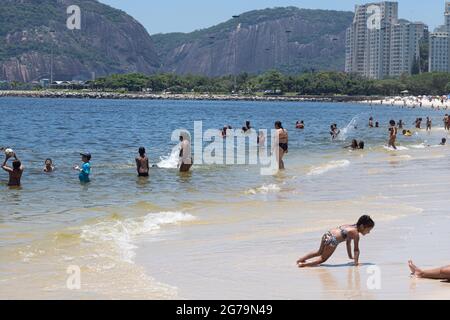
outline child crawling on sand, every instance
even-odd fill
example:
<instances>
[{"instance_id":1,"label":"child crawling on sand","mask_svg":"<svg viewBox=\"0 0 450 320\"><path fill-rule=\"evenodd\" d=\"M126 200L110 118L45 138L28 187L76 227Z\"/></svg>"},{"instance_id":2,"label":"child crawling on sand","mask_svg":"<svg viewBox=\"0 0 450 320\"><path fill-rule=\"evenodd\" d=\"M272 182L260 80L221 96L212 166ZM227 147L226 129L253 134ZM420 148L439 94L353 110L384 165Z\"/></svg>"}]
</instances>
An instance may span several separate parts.
<instances>
[{"instance_id":1,"label":"child crawling on sand","mask_svg":"<svg viewBox=\"0 0 450 320\"><path fill-rule=\"evenodd\" d=\"M327 261L332 255L340 243L346 241L348 257L352 260L354 260L354 265L359 266L359 257L360 253L359 248L360 233L364 236L370 233L373 228L376 225L370 216L365 215L360 217L357 223L353 225L345 225L331 230L324 234L322 238L319 250L311 253L301 258L297 262L297 264L300 268L317 266ZM354 241L354 254L352 257L351 242Z\"/></svg>"}]
</instances>

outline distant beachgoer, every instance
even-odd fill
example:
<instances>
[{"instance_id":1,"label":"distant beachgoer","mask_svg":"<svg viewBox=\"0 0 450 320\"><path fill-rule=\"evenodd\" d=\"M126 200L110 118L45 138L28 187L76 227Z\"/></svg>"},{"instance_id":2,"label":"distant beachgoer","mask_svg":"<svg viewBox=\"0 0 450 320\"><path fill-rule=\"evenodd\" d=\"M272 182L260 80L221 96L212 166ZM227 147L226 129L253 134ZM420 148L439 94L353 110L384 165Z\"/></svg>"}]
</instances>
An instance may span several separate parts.
<instances>
[{"instance_id":1,"label":"distant beachgoer","mask_svg":"<svg viewBox=\"0 0 450 320\"><path fill-rule=\"evenodd\" d=\"M340 243L346 242L347 248L347 253L349 258L354 261L355 266L359 265L360 250L359 249L360 233L364 236L370 233L373 228L374 228L375 224L371 217L365 215L360 217L357 223L353 225L345 225L331 230L324 234L322 238L319 250L311 253L301 258L297 261L297 265L301 268L319 266L328 260L333 254ZM351 244L352 240L354 243L354 255L352 255Z\"/></svg>"},{"instance_id":2,"label":"distant beachgoer","mask_svg":"<svg viewBox=\"0 0 450 320\"><path fill-rule=\"evenodd\" d=\"M351 144L344 147L344 148L353 149L353 150L358 149L358 141L355 139L353 139Z\"/></svg>"},{"instance_id":3,"label":"distant beachgoer","mask_svg":"<svg viewBox=\"0 0 450 320\"><path fill-rule=\"evenodd\" d=\"M279 145L278 159L277 159L279 166L280 171L285 169L285 167L283 159L284 155L288 153L288 134L287 130L283 128L282 124L280 121L276 121L274 126L275 126L277 136Z\"/></svg>"},{"instance_id":4,"label":"distant beachgoer","mask_svg":"<svg viewBox=\"0 0 450 320\"><path fill-rule=\"evenodd\" d=\"M428 116L426 119L426 129L427 131L431 131L432 127L432 121Z\"/></svg>"},{"instance_id":5,"label":"distant beachgoer","mask_svg":"<svg viewBox=\"0 0 450 320\"><path fill-rule=\"evenodd\" d=\"M375 128L379 128L379 122L376 122L375 124Z\"/></svg>"},{"instance_id":6,"label":"distant beachgoer","mask_svg":"<svg viewBox=\"0 0 450 320\"><path fill-rule=\"evenodd\" d=\"M415 126L417 129L421 129L421 124L423 119L421 118L417 118L415 122Z\"/></svg>"},{"instance_id":7,"label":"distant beachgoer","mask_svg":"<svg viewBox=\"0 0 450 320\"><path fill-rule=\"evenodd\" d=\"M401 120L399 120L398 125L398 129L403 129L403 125L404 127L403 122L402 120Z\"/></svg>"},{"instance_id":8,"label":"distant beachgoer","mask_svg":"<svg viewBox=\"0 0 450 320\"><path fill-rule=\"evenodd\" d=\"M79 171L79 179L81 183L89 183L90 181L91 166L90 162L91 158L91 154L87 152L85 153L81 153L79 154L83 157L81 159L83 163L81 167L79 166L75 166L74 169L75 170Z\"/></svg>"},{"instance_id":9,"label":"distant beachgoer","mask_svg":"<svg viewBox=\"0 0 450 320\"><path fill-rule=\"evenodd\" d=\"M242 131L245 133L246 133L252 129L250 122L251 121L246 121L245 126L242 127Z\"/></svg>"},{"instance_id":10,"label":"distant beachgoer","mask_svg":"<svg viewBox=\"0 0 450 320\"><path fill-rule=\"evenodd\" d=\"M139 156L135 159L138 175L140 177L148 177L149 175L149 160L147 156L146 155L146 151L144 147L140 147L138 151L139 152Z\"/></svg>"},{"instance_id":11,"label":"distant beachgoer","mask_svg":"<svg viewBox=\"0 0 450 320\"><path fill-rule=\"evenodd\" d=\"M179 168L180 172L188 172L192 166L193 160L192 162L192 158L191 145L187 135L188 134L182 133L179 138L181 143L180 142L179 164Z\"/></svg>"},{"instance_id":12,"label":"distant beachgoer","mask_svg":"<svg viewBox=\"0 0 450 320\"><path fill-rule=\"evenodd\" d=\"M444 122L444 126L445 130L449 130L450 126L450 121L449 123L450 118L448 114L445 114L443 121Z\"/></svg>"},{"instance_id":13,"label":"distant beachgoer","mask_svg":"<svg viewBox=\"0 0 450 320\"><path fill-rule=\"evenodd\" d=\"M21 178L23 174L24 168L24 167L21 162L17 156L15 152L11 153L5 154L5 159L2 165L2 169L7 172L8 172L9 175L9 179L8 186L13 187L17 187L21 186ZM12 168L7 165L8 160L13 157L15 159L12 164Z\"/></svg>"},{"instance_id":14,"label":"distant beachgoer","mask_svg":"<svg viewBox=\"0 0 450 320\"><path fill-rule=\"evenodd\" d=\"M413 136L412 135L412 132L409 130L404 129L402 132L403 135L409 137Z\"/></svg>"},{"instance_id":15,"label":"distant beachgoer","mask_svg":"<svg viewBox=\"0 0 450 320\"><path fill-rule=\"evenodd\" d=\"M265 146L266 138L263 131L260 131L258 136L257 139L257 143L259 147L263 147Z\"/></svg>"},{"instance_id":16,"label":"distant beachgoer","mask_svg":"<svg viewBox=\"0 0 450 320\"><path fill-rule=\"evenodd\" d=\"M364 141L360 141L358 145L358 149L363 150L365 148L365 144Z\"/></svg>"},{"instance_id":17,"label":"distant beachgoer","mask_svg":"<svg viewBox=\"0 0 450 320\"><path fill-rule=\"evenodd\" d=\"M398 130L396 126L396 124L394 120L391 120L390 122L389 135L389 139L388 146L394 148L395 150L397 149L396 144L396 139Z\"/></svg>"},{"instance_id":18,"label":"distant beachgoer","mask_svg":"<svg viewBox=\"0 0 450 320\"><path fill-rule=\"evenodd\" d=\"M330 127L330 134L332 138L332 140L335 140L338 136L340 134L340 130L337 128L337 124L332 124Z\"/></svg>"},{"instance_id":19,"label":"distant beachgoer","mask_svg":"<svg viewBox=\"0 0 450 320\"><path fill-rule=\"evenodd\" d=\"M230 125L226 125L226 127L225 125L221 131L222 137L225 138L227 137L228 131L229 130L233 129L232 128Z\"/></svg>"},{"instance_id":20,"label":"distant beachgoer","mask_svg":"<svg viewBox=\"0 0 450 320\"><path fill-rule=\"evenodd\" d=\"M425 270L419 268L410 260L408 263L411 273L411 275L415 277L420 278L439 280L446 280L450 281L450 266L448 266L440 268Z\"/></svg>"},{"instance_id":21,"label":"distant beachgoer","mask_svg":"<svg viewBox=\"0 0 450 320\"><path fill-rule=\"evenodd\" d=\"M447 139L446 138L442 138L440 145L442 146L446 145Z\"/></svg>"},{"instance_id":22,"label":"distant beachgoer","mask_svg":"<svg viewBox=\"0 0 450 320\"><path fill-rule=\"evenodd\" d=\"M296 124L296 129L303 129L305 128L304 121L297 121Z\"/></svg>"},{"instance_id":23,"label":"distant beachgoer","mask_svg":"<svg viewBox=\"0 0 450 320\"><path fill-rule=\"evenodd\" d=\"M53 163L52 159L49 158L45 160L44 172L47 173L53 172L55 169L54 165L53 167Z\"/></svg>"},{"instance_id":24,"label":"distant beachgoer","mask_svg":"<svg viewBox=\"0 0 450 320\"><path fill-rule=\"evenodd\" d=\"M369 120L369 128L373 128L374 127L373 118L374 117L370 117Z\"/></svg>"}]
</instances>

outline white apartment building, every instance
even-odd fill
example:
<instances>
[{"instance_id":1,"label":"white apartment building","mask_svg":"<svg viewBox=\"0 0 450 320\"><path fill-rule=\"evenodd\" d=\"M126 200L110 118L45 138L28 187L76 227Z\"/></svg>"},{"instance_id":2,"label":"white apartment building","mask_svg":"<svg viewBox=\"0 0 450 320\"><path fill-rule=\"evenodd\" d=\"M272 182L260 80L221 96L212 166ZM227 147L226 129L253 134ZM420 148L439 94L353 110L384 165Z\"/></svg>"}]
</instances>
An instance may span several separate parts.
<instances>
[{"instance_id":1,"label":"white apartment building","mask_svg":"<svg viewBox=\"0 0 450 320\"><path fill-rule=\"evenodd\" d=\"M445 25L438 27L434 32L430 34L429 45L430 52L429 57L429 72L450 72L450 2L446 2L445 7Z\"/></svg>"},{"instance_id":2,"label":"white apartment building","mask_svg":"<svg viewBox=\"0 0 450 320\"><path fill-rule=\"evenodd\" d=\"M369 78L380 79L390 76L398 76L405 73L410 75L414 62L420 58L420 41L427 34L428 30L426 25L420 22L414 23L398 19L398 2L385 1L364 4L355 6L355 16L352 24L347 30L345 67L345 71L349 73L356 73Z\"/></svg>"}]
</instances>

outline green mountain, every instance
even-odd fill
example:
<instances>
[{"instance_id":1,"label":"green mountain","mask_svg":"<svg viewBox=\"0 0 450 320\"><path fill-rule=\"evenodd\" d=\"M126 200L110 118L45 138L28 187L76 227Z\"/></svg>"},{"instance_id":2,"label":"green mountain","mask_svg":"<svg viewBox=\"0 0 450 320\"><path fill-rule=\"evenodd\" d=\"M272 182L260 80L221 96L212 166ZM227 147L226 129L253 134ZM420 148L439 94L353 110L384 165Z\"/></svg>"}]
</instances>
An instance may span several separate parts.
<instances>
[{"instance_id":1,"label":"green mountain","mask_svg":"<svg viewBox=\"0 0 450 320\"><path fill-rule=\"evenodd\" d=\"M113 73L124 73L133 72L154 73L160 66L152 40L141 24L125 13L93 0L0 0L0 80L13 80L27 82L50 77L52 51L53 53L54 80L91 79L93 72L97 76L107 75ZM81 10L81 30L69 30L66 25L66 21L69 16L66 11L69 5L78 5Z\"/></svg>"}]
</instances>

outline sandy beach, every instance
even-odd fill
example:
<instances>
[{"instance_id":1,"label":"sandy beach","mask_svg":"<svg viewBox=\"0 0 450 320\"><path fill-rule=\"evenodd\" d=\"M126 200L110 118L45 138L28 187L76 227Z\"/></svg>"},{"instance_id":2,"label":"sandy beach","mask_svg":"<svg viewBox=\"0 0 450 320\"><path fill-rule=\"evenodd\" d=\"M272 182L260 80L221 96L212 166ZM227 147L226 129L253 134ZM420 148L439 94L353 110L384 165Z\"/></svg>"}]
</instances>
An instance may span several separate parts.
<instances>
[{"instance_id":1,"label":"sandy beach","mask_svg":"<svg viewBox=\"0 0 450 320\"><path fill-rule=\"evenodd\" d=\"M380 99L370 100L366 100L359 102L362 103L369 104L373 106L379 105L383 105L399 107L416 108L429 108L439 110L447 110L450 106L450 100L445 96L441 97L429 96L407 96L403 97L387 97L381 100Z\"/></svg>"},{"instance_id":2,"label":"sandy beach","mask_svg":"<svg viewBox=\"0 0 450 320\"><path fill-rule=\"evenodd\" d=\"M450 284L438 281L411 279L407 263L410 259L423 268L449 265L448 214L449 167L450 147L438 145L443 137L450 137L440 123L446 111L384 105L370 108L367 104L288 102L157 101L1 98L0 116L13 126L0 132L0 141L16 150L26 166L22 189L8 189L5 175L0 176L0 201L4 204L0 210L0 298L5 299L397 299L450 299ZM178 175L176 142L170 143L171 131L182 126L192 131L193 122L204 118L204 128L220 128L226 123L236 127L249 118L256 128L272 128L274 119L282 119L290 134L289 153L286 157L286 171L273 176L261 176L259 165L194 165L191 175ZM363 213L372 216L376 223L375 230L361 240L361 267L351 267L343 245L323 267L311 269L298 269L295 263L300 256L318 248L322 235L335 226L354 223ZM417 117L426 117L429 112L435 123L431 132L413 129L412 137L398 136L399 151L386 148L389 119L402 119L408 125ZM88 148L94 154L92 184L81 186L71 168L80 161L78 148ZM140 144L148 147L150 159L157 167L152 169L148 181L136 177L134 156ZM81 285L79 289L69 289L67 268L75 267L81 270ZM51 176L42 174L42 163L50 154L58 168ZM365 140L366 149L353 151L344 148L352 139ZM331 142L328 131L331 120L342 130L339 138ZM380 128L368 128L367 122L370 115L381 124ZM305 119L306 130L294 130L296 119ZM374 273L378 276L380 287L371 285ZM13 139L17 136L23 137L20 143Z\"/></svg>"}]
</instances>

